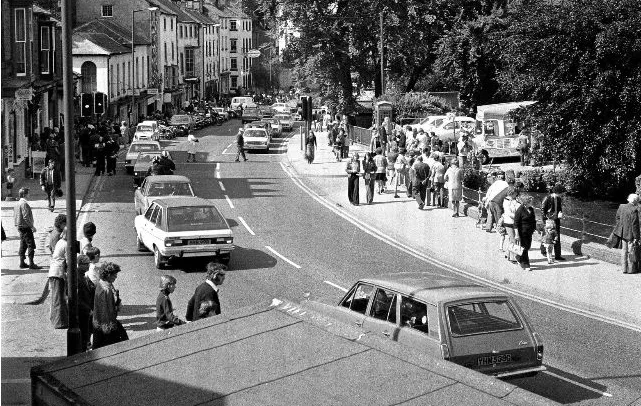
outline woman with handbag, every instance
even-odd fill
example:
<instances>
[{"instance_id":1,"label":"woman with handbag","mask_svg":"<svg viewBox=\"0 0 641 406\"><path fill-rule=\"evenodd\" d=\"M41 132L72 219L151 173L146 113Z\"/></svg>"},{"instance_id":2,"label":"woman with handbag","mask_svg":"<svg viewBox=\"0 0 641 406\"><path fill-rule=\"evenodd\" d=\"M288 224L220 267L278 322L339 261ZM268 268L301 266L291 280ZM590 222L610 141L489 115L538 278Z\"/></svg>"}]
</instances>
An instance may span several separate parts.
<instances>
[{"instance_id":1,"label":"woman with handbag","mask_svg":"<svg viewBox=\"0 0 641 406\"><path fill-rule=\"evenodd\" d=\"M373 153L369 152L370 153L366 153L363 162L363 177L365 182L366 192L366 204L372 204L374 195L375 176L377 169L377 167L373 159Z\"/></svg>"},{"instance_id":2,"label":"woman with handbag","mask_svg":"<svg viewBox=\"0 0 641 406\"><path fill-rule=\"evenodd\" d=\"M533 199L532 195L521 195L521 205L516 211L514 217L515 239L515 244L519 244L522 250L521 255L516 255L516 258L524 270L531 271L531 269L528 252L532 243L532 236L536 229L536 219L534 209L532 205Z\"/></svg>"},{"instance_id":3,"label":"woman with handbag","mask_svg":"<svg viewBox=\"0 0 641 406\"><path fill-rule=\"evenodd\" d=\"M113 285L121 269L119 265L111 262L106 262L102 267L100 271L100 279L96 286L94 301L92 324L93 328L93 343L92 348L95 349L108 345L123 341L128 340L128 335L121 323L116 319L121 306L121 300L119 296L119 292Z\"/></svg>"},{"instance_id":4,"label":"woman with handbag","mask_svg":"<svg viewBox=\"0 0 641 406\"><path fill-rule=\"evenodd\" d=\"M631 274L641 272L640 258L641 250L639 247L640 231L639 195L631 193L628 197L628 203L619 205L616 215L616 223L612 233L615 236L620 240L621 254L621 266L623 274Z\"/></svg>"}]
</instances>

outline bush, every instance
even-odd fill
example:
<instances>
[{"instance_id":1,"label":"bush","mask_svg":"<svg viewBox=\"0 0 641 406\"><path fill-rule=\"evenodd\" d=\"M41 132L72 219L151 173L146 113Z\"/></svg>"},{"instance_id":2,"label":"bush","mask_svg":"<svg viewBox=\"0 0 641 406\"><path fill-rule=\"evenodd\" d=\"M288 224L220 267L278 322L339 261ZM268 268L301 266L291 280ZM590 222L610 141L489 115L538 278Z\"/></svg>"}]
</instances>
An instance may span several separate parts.
<instances>
[{"instance_id":1,"label":"bush","mask_svg":"<svg viewBox=\"0 0 641 406\"><path fill-rule=\"evenodd\" d=\"M467 164L462 167L463 175L463 183L465 187L470 189L486 191L489 186L487 179L487 173L485 172L474 169L471 164Z\"/></svg>"},{"instance_id":2,"label":"bush","mask_svg":"<svg viewBox=\"0 0 641 406\"><path fill-rule=\"evenodd\" d=\"M524 186L524 191L531 192L547 192L547 185L543 178L544 171L538 168L531 171L525 171L521 173L521 180Z\"/></svg>"}]
</instances>

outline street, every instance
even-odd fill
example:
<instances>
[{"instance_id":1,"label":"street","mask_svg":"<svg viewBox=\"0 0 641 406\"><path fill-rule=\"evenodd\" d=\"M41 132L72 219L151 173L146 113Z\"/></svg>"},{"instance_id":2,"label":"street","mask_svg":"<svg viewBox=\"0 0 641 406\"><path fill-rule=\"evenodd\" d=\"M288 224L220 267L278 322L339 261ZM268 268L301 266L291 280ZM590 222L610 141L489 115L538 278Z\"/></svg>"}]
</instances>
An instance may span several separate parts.
<instances>
[{"instance_id":1,"label":"street","mask_svg":"<svg viewBox=\"0 0 641 406\"><path fill-rule=\"evenodd\" d=\"M303 186L292 175L286 157L289 134L273 139L269 153L248 153L248 162L234 162L236 149L233 136L240 123L236 119L221 126L212 126L195 133L200 140L196 163L185 163L187 157L185 137L160 143L171 152L176 164L176 173L190 177L196 195L213 201L232 227L236 247L232 255L228 273L220 294L222 311L239 308L276 297L297 301L308 299L335 304L355 280L362 277L402 271L428 271L449 276L461 276L457 269L469 269L464 253L452 249L450 256L439 258L447 267L427 258L409 254L398 244L376 237L347 212L339 216L313 186ZM517 297L518 302L544 340L547 371L534 378L510 380L515 385L561 403L581 405L626 405L641 401L641 358L639 354L640 334L636 331L563 310L540 301ZM96 223L97 231L93 244L101 249L101 262L113 261L123 268L115 284L125 305L119 316L132 339L155 332L155 304L160 274L174 275L178 282L172 298L176 314L183 318L188 300L194 289L204 278L204 262L191 260L173 263L170 268L159 272L154 266L152 252L138 252L133 228L134 212L132 179L119 163L116 176L95 178L90 195L79 216L79 226L88 221ZM65 331L53 330L48 323L49 300L40 305L2 304L2 381L28 379L28 367L66 354ZM448 242L431 240L419 247L431 252L431 246ZM3 261L3 273L14 266ZM6 375L9 365L14 372L13 376ZM293 141L289 148L300 148Z\"/></svg>"}]
</instances>

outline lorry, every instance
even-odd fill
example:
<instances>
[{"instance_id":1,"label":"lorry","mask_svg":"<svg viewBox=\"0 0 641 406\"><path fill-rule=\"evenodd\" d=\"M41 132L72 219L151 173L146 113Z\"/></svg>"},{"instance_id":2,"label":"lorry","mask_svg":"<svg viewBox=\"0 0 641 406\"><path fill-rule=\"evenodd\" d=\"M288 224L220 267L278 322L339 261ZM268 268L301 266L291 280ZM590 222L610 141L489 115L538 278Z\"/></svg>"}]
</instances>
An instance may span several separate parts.
<instances>
[{"instance_id":1,"label":"lorry","mask_svg":"<svg viewBox=\"0 0 641 406\"><path fill-rule=\"evenodd\" d=\"M519 141L520 129L514 121L510 117L510 112L519 108L534 104L537 101L522 101L518 102L503 103L477 106L477 112L476 116L477 126L474 142L476 147L485 158L512 157L519 156L519 152L517 148Z\"/></svg>"}]
</instances>

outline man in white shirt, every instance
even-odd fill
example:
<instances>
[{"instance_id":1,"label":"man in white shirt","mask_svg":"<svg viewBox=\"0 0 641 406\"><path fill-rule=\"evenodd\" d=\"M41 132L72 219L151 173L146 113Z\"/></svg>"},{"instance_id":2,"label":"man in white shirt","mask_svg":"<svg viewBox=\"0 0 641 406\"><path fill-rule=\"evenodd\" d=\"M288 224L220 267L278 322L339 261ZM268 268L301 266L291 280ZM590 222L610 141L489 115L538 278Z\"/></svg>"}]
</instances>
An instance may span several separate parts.
<instances>
[{"instance_id":1,"label":"man in white shirt","mask_svg":"<svg viewBox=\"0 0 641 406\"><path fill-rule=\"evenodd\" d=\"M489 188L484 200L485 206L491 214L488 218L486 230L487 232L491 232L493 224L497 222L500 217L503 213L503 201L507 194L508 184L505 180L505 174L503 171L494 173L495 180Z\"/></svg>"}]
</instances>

